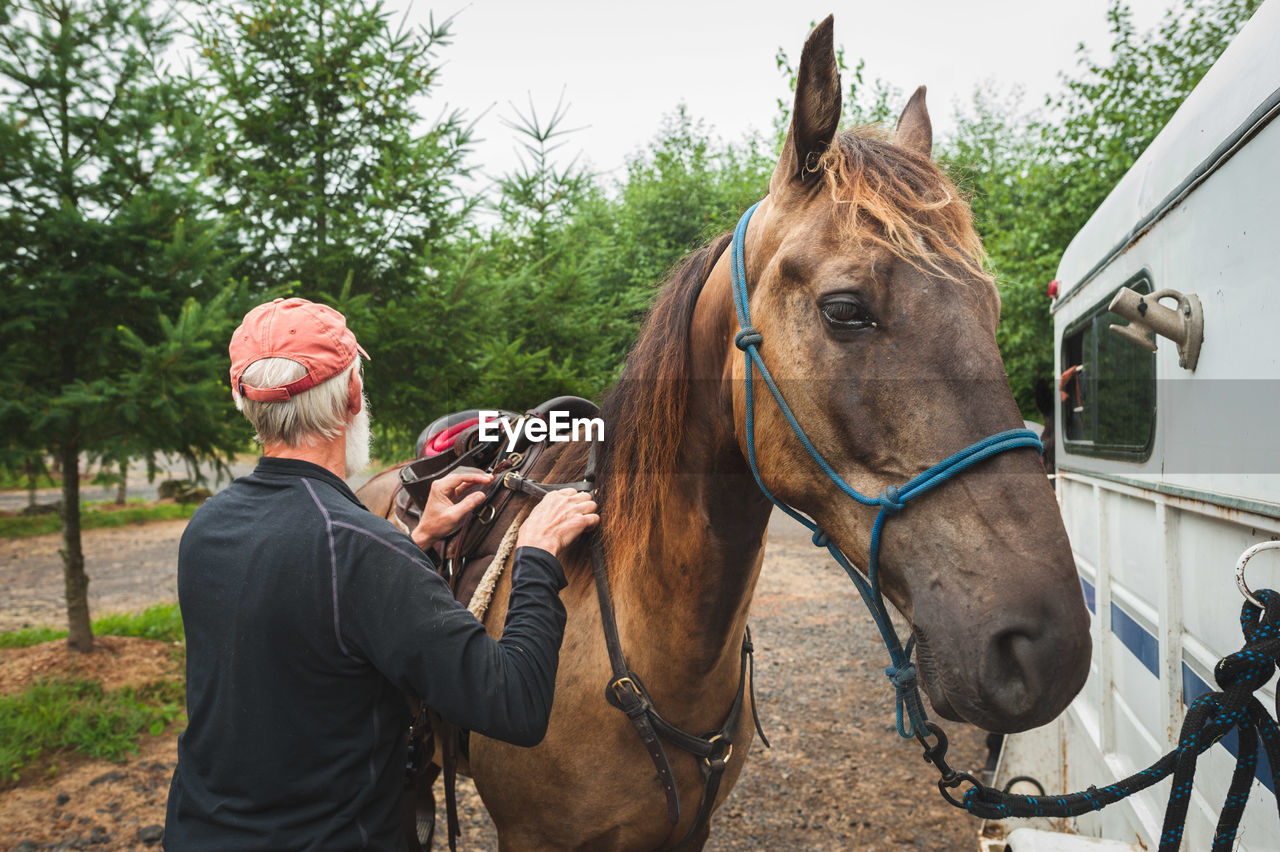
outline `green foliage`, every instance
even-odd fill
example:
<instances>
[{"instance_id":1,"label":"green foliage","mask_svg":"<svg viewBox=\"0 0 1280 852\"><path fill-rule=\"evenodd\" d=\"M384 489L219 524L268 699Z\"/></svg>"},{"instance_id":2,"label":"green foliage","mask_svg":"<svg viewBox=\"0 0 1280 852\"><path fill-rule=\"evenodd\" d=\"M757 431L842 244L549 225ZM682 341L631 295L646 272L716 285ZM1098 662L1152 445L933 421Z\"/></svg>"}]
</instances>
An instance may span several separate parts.
<instances>
[{"instance_id":1,"label":"green foliage","mask_svg":"<svg viewBox=\"0 0 1280 852\"><path fill-rule=\"evenodd\" d=\"M45 472L30 474L17 470L15 471L0 469L0 491L9 490L23 490L31 488L44 489L55 488L60 485L60 481L52 478L49 474Z\"/></svg>"},{"instance_id":2,"label":"green foliage","mask_svg":"<svg viewBox=\"0 0 1280 852\"><path fill-rule=\"evenodd\" d=\"M684 254L731 226L743 209L763 195L790 116L791 97L780 98L773 133L726 144L679 106L617 182L594 174L566 152L572 139L564 101L540 114L532 103L506 122L521 147L521 164L498 180L484 217L467 160L472 131L464 116L435 107L450 21L411 31L392 20L379 0L252 0L209 7L193 27L201 59L184 79L160 72L175 18L144 0L24 0L0 8L0 353L9 363L0 400L0 466L12 471L52 453L85 452L105 463L167 451L216 465L250 430L228 407L225 345L232 328L250 304L290 292L338 306L373 357L365 369L381 457L403 457L424 424L450 410L478 406L522 408L559 393L598 396L615 377L655 288ZM1065 246L1257 6L1259 0L1181 0L1152 34L1137 34L1129 11L1117 0L1108 12L1112 44L1099 60L1086 55L1041 112L987 89L978 92L939 156L971 197L1005 306L999 340L1018 402L1031 414L1035 381L1052 375L1051 324L1043 294ZM906 98L840 52L845 125L892 121ZM781 49L777 65L793 93L797 69Z\"/></svg>"},{"instance_id":3,"label":"green foliage","mask_svg":"<svg viewBox=\"0 0 1280 852\"><path fill-rule=\"evenodd\" d=\"M99 635L131 636L170 642L184 642L185 636L178 604L159 604L137 613L119 613L106 615L93 621L93 630ZM66 637L68 631L42 627L19 630L0 634L0 648L21 648Z\"/></svg>"},{"instance_id":4,"label":"green foliage","mask_svg":"<svg viewBox=\"0 0 1280 852\"><path fill-rule=\"evenodd\" d=\"M221 463L245 431L227 413L224 345L244 292L226 283L226 232L207 212L203 183L192 154L202 146L203 124L190 108L191 87L164 73L162 58L172 41L176 12L158 9L147 0L19 0L0 8L0 195L0 357L7 363L0 400L1 464L12 469L51 453L63 462L64 547L69 623L85 650L91 642L79 526L79 459L82 452L112 461L173 451L193 462Z\"/></svg>"},{"instance_id":5,"label":"green foliage","mask_svg":"<svg viewBox=\"0 0 1280 852\"><path fill-rule=\"evenodd\" d=\"M648 152L630 160L626 184L619 188L615 254L618 264L614 271L631 286L648 288L661 281L677 260L715 235L732 228L744 209L766 194L774 159L759 137L749 138L739 145L716 143L707 125L691 117L683 105L666 117Z\"/></svg>"},{"instance_id":6,"label":"green foliage","mask_svg":"<svg viewBox=\"0 0 1280 852\"><path fill-rule=\"evenodd\" d=\"M422 100L434 90L439 69L436 53L450 40L449 21L419 31L393 27L381 3L359 0L252 0L218 7L197 26L201 52L213 83L209 118L214 138L208 165L222 186L220 209L231 217L248 252L241 265L261 284L298 281L310 292L338 293L350 277L354 294L409 295L419 282L423 252L454 234L468 207L457 188L470 131L456 111L420 131Z\"/></svg>"},{"instance_id":7,"label":"green foliage","mask_svg":"<svg viewBox=\"0 0 1280 852\"><path fill-rule=\"evenodd\" d=\"M48 627L28 628L0 634L0 648L18 648L27 647L67 637L67 630Z\"/></svg>"},{"instance_id":8,"label":"green foliage","mask_svg":"<svg viewBox=\"0 0 1280 852\"><path fill-rule=\"evenodd\" d=\"M1035 381L1053 377L1052 328L1045 291L1069 242L1168 120L1258 6L1261 0L1182 0L1167 12L1155 32L1137 34L1129 7L1115 0L1106 13L1112 40L1105 58L1096 61L1081 47L1076 73L1062 76L1063 92L1049 99L1044 113L1025 113L1016 99L979 89L969 110L960 116L956 135L943 146L942 158L960 184L971 192L976 222L1000 285L1004 308L998 338L1016 398L1026 417L1035 417Z\"/></svg>"},{"instance_id":9,"label":"green foliage","mask_svg":"<svg viewBox=\"0 0 1280 852\"><path fill-rule=\"evenodd\" d=\"M225 403L225 391L212 367L210 336L225 329L234 291L226 291L221 271L224 235L217 223L207 218L186 151L199 142L199 127L184 104L186 89L159 73L159 57L172 38L172 18L157 16L146 0L88 0L66 4L30 0L7 6L9 21L0 42L0 83L9 93L0 109L2 189L7 202L0 211L4 230L14 237L0 248L3 294L0 304L3 356L9 364L0 421L15 440L8 453L74 445L94 453L140 455L172 450L214 460L228 437L226 418L189 416Z\"/></svg>"},{"instance_id":10,"label":"green foliage","mask_svg":"<svg viewBox=\"0 0 1280 852\"><path fill-rule=\"evenodd\" d=\"M473 205L460 188L471 129L455 111L425 125L421 117L438 85L440 49L450 41L449 21L413 31L392 24L382 4L373 0L255 0L215 7L196 29L210 93L208 115L213 141L206 166L219 186L219 209L246 250L237 267L264 299L282 287L341 309L372 359L364 369L380 432L379 454L410 446L427 413L446 393L448 379L470 373L450 366L474 339L475 313L466 276L467 260L455 246Z\"/></svg>"},{"instance_id":11,"label":"green foliage","mask_svg":"<svg viewBox=\"0 0 1280 852\"><path fill-rule=\"evenodd\" d=\"M23 768L44 755L65 751L118 762L137 751L139 738L144 731L157 736L171 722L183 715L183 684L175 682L159 682L140 689L125 688L106 692L98 682L77 680L70 682L39 682L20 694L0 697L0 778L13 782L20 780Z\"/></svg>"},{"instance_id":12,"label":"green foliage","mask_svg":"<svg viewBox=\"0 0 1280 852\"><path fill-rule=\"evenodd\" d=\"M179 607L176 603L154 605L139 613L119 613L104 615L94 622L95 631L101 635L128 636L170 642L182 642L186 640Z\"/></svg>"},{"instance_id":13,"label":"green foliage","mask_svg":"<svg viewBox=\"0 0 1280 852\"><path fill-rule=\"evenodd\" d=\"M533 108L508 123L525 146L521 165L499 181L500 195L495 205L501 224L480 243L476 276L488 331L472 360L476 376L471 403L458 400L457 409L481 404L521 410L559 393L598 397L616 377L643 314L669 270L683 255L734 224L741 210L766 193L772 161L758 138L736 146L720 143L681 106L666 119L647 151L630 159L625 179L609 190L572 160L564 165L553 155L563 142L565 111L561 104L543 121Z\"/></svg>"},{"instance_id":14,"label":"green foliage","mask_svg":"<svg viewBox=\"0 0 1280 852\"><path fill-rule=\"evenodd\" d=\"M145 732L159 736L170 723L182 717L186 691L180 678L153 682L137 689L128 688L105 691L100 683L86 680L60 681L39 681L20 694L0 697L0 785L20 780L23 769L43 757L63 751L116 761L136 752L139 738ZM138 613L109 614L94 621L92 630L99 635L130 636L168 642L184 642L185 636L178 604L159 604ZM0 648L20 648L67 637L67 631L49 628L35 628L0 634Z\"/></svg>"}]
</instances>

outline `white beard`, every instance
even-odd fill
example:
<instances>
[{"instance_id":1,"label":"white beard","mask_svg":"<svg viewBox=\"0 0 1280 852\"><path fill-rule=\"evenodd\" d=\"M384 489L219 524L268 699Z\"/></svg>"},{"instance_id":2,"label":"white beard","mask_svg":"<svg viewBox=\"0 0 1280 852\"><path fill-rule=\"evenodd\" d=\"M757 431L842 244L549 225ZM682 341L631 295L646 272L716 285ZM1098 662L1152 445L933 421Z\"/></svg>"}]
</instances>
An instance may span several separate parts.
<instances>
[{"instance_id":1,"label":"white beard","mask_svg":"<svg viewBox=\"0 0 1280 852\"><path fill-rule=\"evenodd\" d=\"M364 471L370 465L371 447L371 421L368 400L362 393L362 403L360 411L353 417L346 430L345 447L345 460L346 476L350 478Z\"/></svg>"}]
</instances>

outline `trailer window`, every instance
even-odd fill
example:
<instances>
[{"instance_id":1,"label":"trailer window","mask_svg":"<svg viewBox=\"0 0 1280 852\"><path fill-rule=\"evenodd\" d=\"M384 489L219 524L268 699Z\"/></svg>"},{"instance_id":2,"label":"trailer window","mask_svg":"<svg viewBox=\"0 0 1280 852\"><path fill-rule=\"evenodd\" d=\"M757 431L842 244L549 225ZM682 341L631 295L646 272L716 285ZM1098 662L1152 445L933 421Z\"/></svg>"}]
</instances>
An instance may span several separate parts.
<instances>
[{"instance_id":1,"label":"trailer window","mask_svg":"<svg viewBox=\"0 0 1280 852\"><path fill-rule=\"evenodd\" d=\"M1154 434L1156 391L1154 354L1110 331L1112 325L1128 325L1127 321L1107 311L1113 292L1069 328L1064 336L1060 355L1059 394L1066 449L1069 453L1145 460L1149 455ZM1145 273L1124 284L1144 294L1152 291L1151 279Z\"/></svg>"}]
</instances>

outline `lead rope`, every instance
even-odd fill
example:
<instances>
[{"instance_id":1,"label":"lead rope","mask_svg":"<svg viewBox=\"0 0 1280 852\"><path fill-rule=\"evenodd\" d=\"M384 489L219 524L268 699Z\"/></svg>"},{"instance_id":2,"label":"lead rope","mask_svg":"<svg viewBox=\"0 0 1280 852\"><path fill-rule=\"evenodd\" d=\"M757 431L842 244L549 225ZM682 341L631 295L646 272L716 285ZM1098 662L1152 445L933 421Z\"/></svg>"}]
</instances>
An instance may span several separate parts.
<instances>
[{"instance_id":1,"label":"lead rope","mask_svg":"<svg viewBox=\"0 0 1280 852\"><path fill-rule=\"evenodd\" d=\"M1165 813L1159 844L1159 852L1177 852L1182 840L1195 769L1200 755L1234 729L1239 733L1236 763L1216 828L1212 848L1213 852L1228 852L1232 849L1257 768L1259 744L1265 749L1273 791L1280 788L1280 702L1278 698L1274 718L1254 694L1267 683L1280 665L1280 594L1270 590L1254 592L1262 607L1246 601L1241 608L1241 628L1246 642L1241 650L1220 660L1213 671L1220 690L1201 696L1188 708L1176 748L1145 769L1108 786L1060 796L1033 796L1012 794L974 782L958 801L943 787L943 795L949 802L979 817L995 820L1011 817L1073 817L1098 810L1145 789L1172 774L1172 787Z\"/></svg>"}]
</instances>

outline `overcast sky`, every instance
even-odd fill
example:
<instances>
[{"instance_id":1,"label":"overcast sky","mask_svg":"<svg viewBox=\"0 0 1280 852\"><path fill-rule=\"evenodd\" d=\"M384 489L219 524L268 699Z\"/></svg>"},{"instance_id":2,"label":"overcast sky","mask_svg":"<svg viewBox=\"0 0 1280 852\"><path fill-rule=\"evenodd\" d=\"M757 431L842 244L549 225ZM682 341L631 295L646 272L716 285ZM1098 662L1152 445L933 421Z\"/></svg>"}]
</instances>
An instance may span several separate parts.
<instances>
[{"instance_id":1,"label":"overcast sky","mask_svg":"<svg viewBox=\"0 0 1280 852\"><path fill-rule=\"evenodd\" d=\"M570 138L565 152L581 151L597 170L619 174L626 158L654 136L663 116L683 101L693 116L707 121L722 139L737 140L751 128L768 131L786 85L776 67L775 53L782 46L796 62L811 22L834 12L836 44L844 46L849 63L865 58L867 80L880 77L906 94L925 83L936 135L947 134L957 106L969 101L977 84L990 80L1002 88L1022 86L1029 106L1057 88L1057 73L1074 67L1076 46L1082 41L1101 57L1109 43L1105 18L1107 0L746 0L447 0L439 5L423 0L388 0L389 9L408 10L410 21L454 16L454 42L440 53L445 65L433 108L447 102L478 118L478 163L488 174L498 174L515 164L513 134L500 121L513 115L512 102L524 110L530 97L540 114L552 111L562 92L570 106L567 125L585 128ZM1171 0L1130 0L1140 32L1157 23Z\"/></svg>"}]
</instances>

